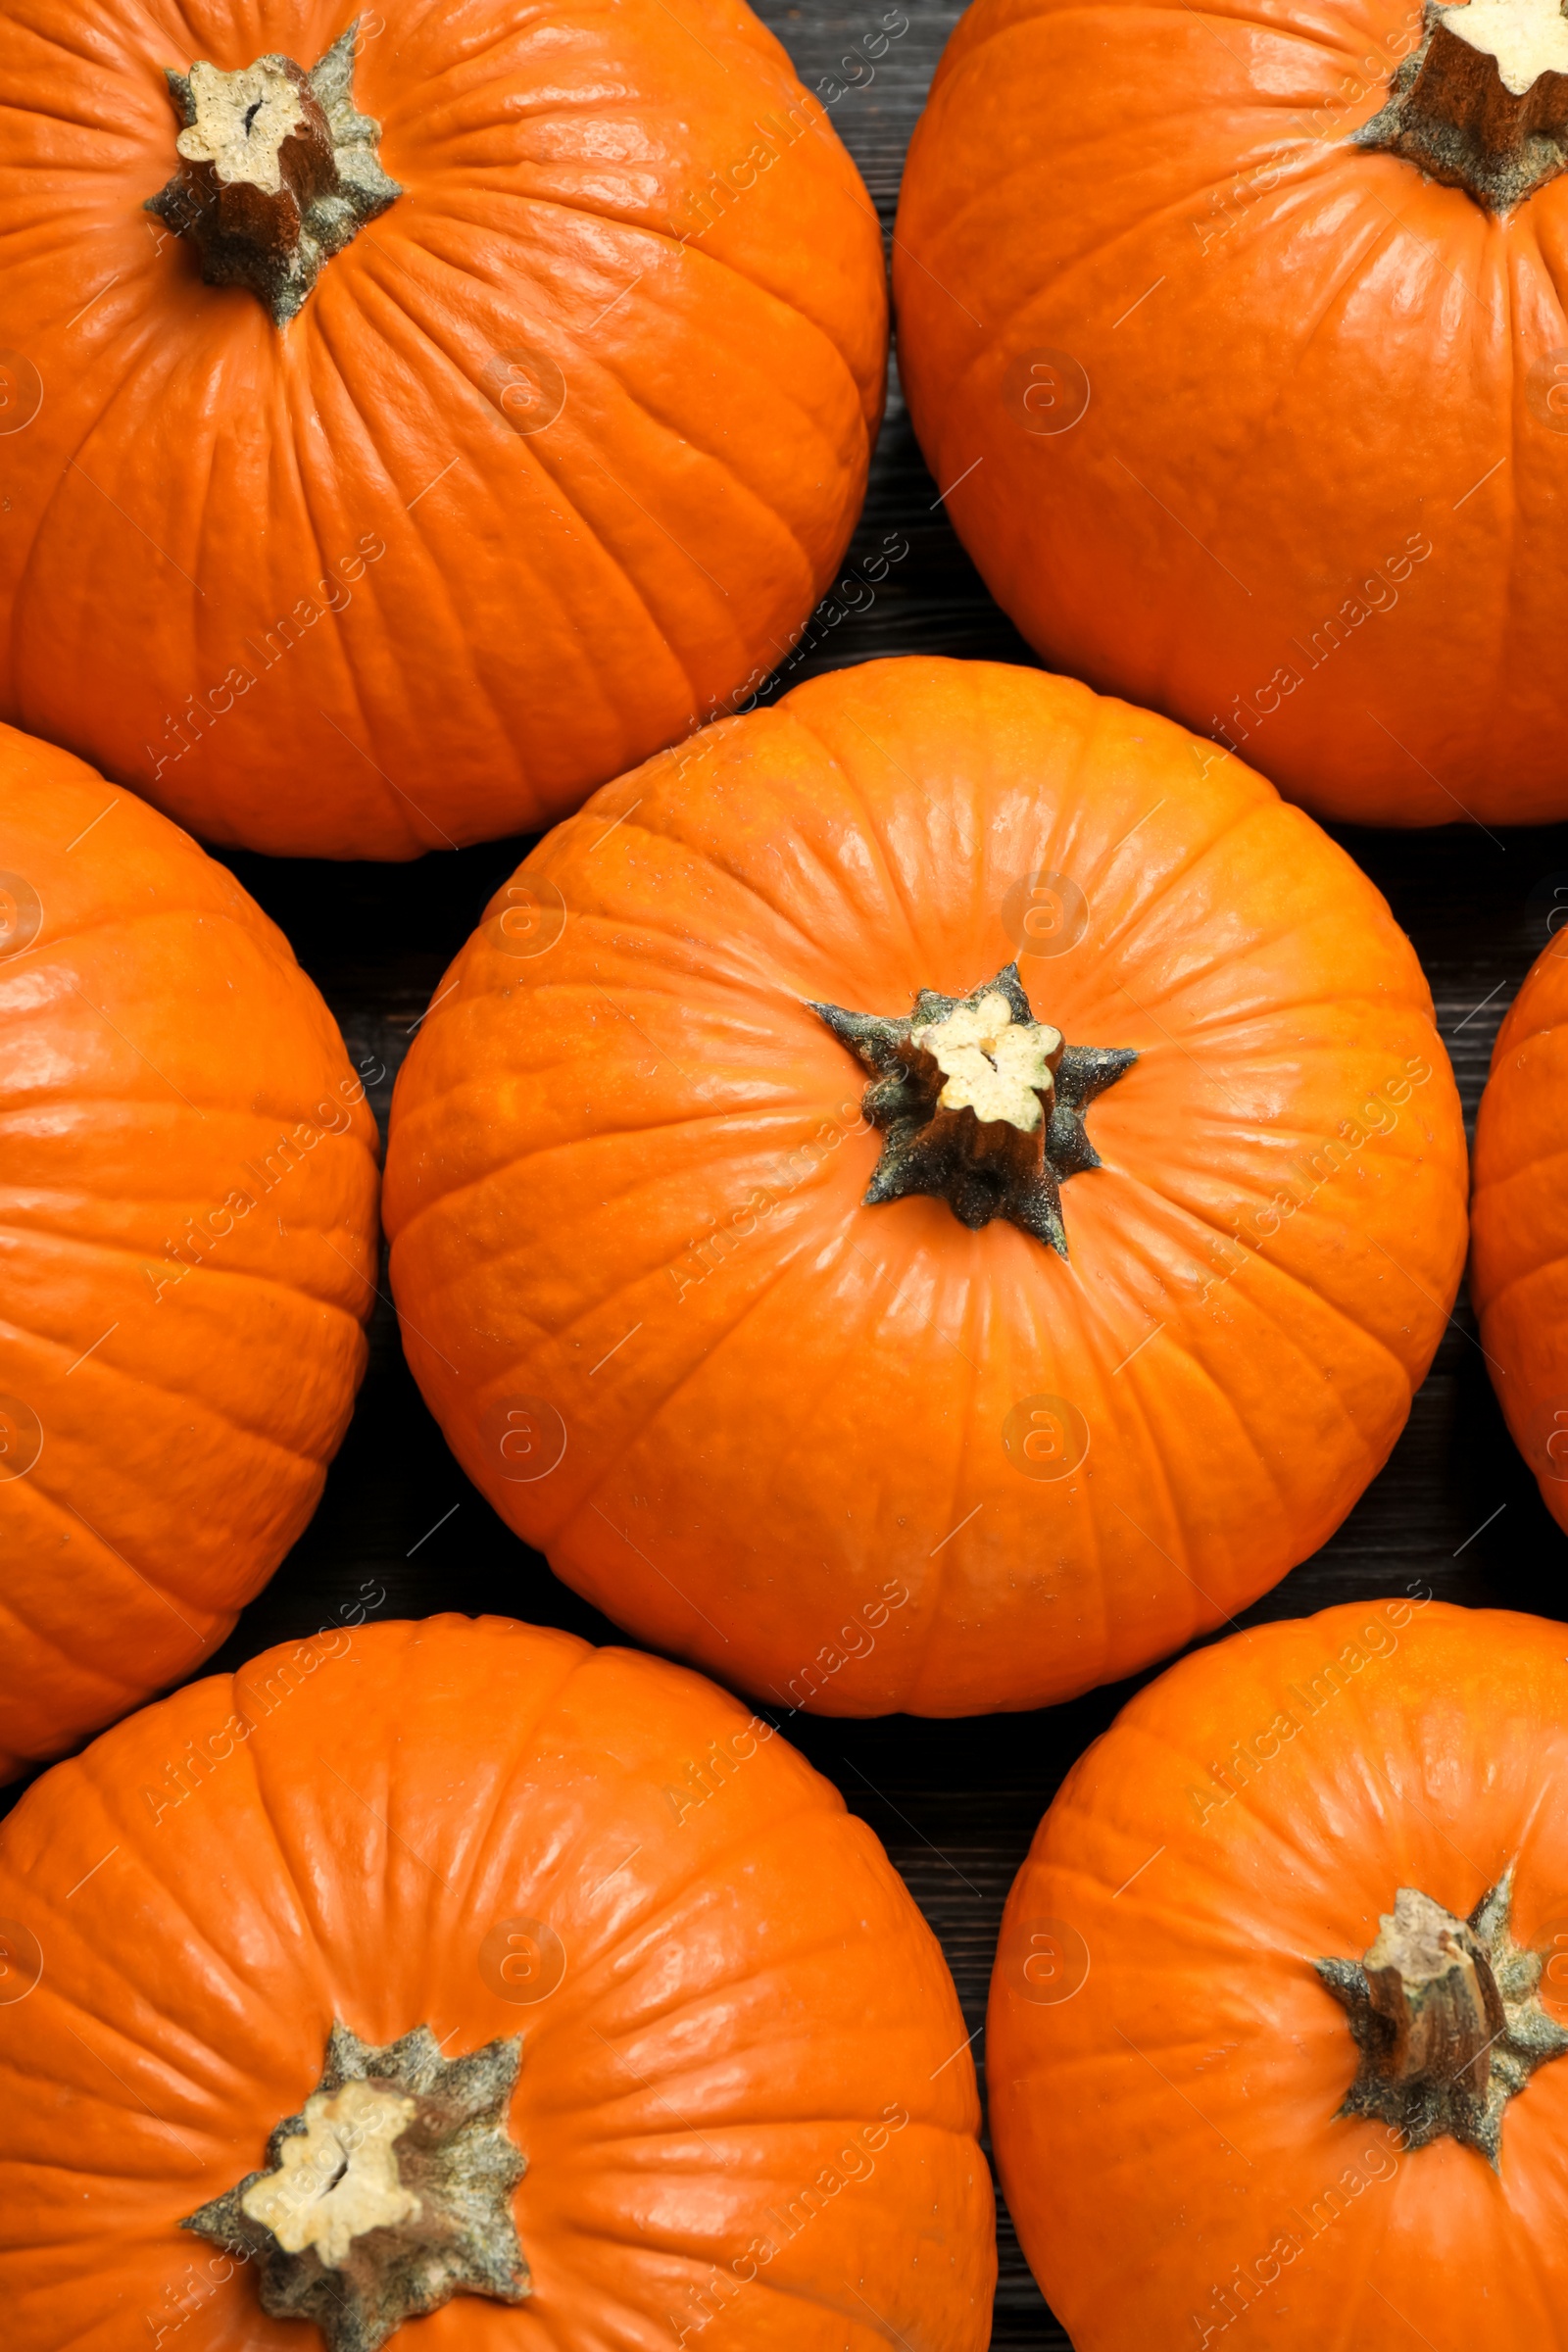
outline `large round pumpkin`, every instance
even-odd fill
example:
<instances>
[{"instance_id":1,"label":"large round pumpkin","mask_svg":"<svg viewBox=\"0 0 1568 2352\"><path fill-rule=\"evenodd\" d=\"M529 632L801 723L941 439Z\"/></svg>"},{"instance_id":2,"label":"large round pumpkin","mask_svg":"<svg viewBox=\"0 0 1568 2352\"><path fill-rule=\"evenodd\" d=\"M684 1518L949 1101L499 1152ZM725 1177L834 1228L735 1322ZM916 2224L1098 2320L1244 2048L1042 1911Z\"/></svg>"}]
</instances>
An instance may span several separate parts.
<instances>
[{"instance_id":1,"label":"large round pumpkin","mask_svg":"<svg viewBox=\"0 0 1568 2352\"><path fill-rule=\"evenodd\" d=\"M1220 20L1180 0L976 0L949 43L908 156L894 254L902 378L926 458L988 585L1030 641L1055 664L1160 709L1233 748L1315 812L1376 824L1537 821L1568 815L1568 681L1557 652L1568 566L1561 522L1568 473L1568 50L1549 0L1422 11L1405 0L1298 0Z\"/></svg>"},{"instance_id":2,"label":"large round pumpkin","mask_svg":"<svg viewBox=\"0 0 1568 2352\"><path fill-rule=\"evenodd\" d=\"M1388 1454L1443 1329L1463 1258L1465 1159L1457 1101L1418 962L1380 896L1347 857L1258 778L1162 720L1032 670L911 659L836 672L621 779L535 849L455 963L416 1038L395 1095L384 1210L408 1358L460 1461L509 1522L615 1620L770 1699L846 1714L1034 1706L1132 1670L1249 1601L1326 1539Z\"/></svg>"},{"instance_id":3,"label":"large round pumpkin","mask_svg":"<svg viewBox=\"0 0 1568 2352\"><path fill-rule=\"evenodd\" d=\"M887 318L880 236L871 203L819 104L801 88L780 46L738 0L555 0L521 11L503 0L389 0L356 22L324 0L8 1L0 16L0 270L7 289L0 357L0 711L89 758L205 837L281 853L398 858L551 821L596 785L750 691L781 658L832 575L858 514L882 396Z\"/></svg>"},{"instance_id":4,"label":"large round pumpkin","mask_svg":"<svg viewBox=\"0 0 1568 2352\"><path fill-rule=\"evenodd\" d=\"M311 1517L367 1359L362 1324L373 1302L377 1173L375 1126L331 1016L280 935L229 874L167 820L66 755L0 727L0 1774L59 1750L187 1671L220 1640Z\"/></svg>"},{"instance_id":5,"label":"large round pumpkin","mask_svg":"<svg viewBox=\"0 0 1568 2352\"><path fill-rule=\"evenodd\" d=\"M998 1949L986 2043L991 2125L1008 2204L1030 2265L1078 2352L1200 2352L1236 2342L1281 2352L1545 2351L1563 2344L1568 2296L1568 1670L1561 1625L1411 1596L1369 1600L1251 1631L1183 1661L1136 1698L1076 1765L1046 1816L1008 1901Z\"/></svg>"},{"instance_id":6,"label":"large round pumpkin","mask_svg":"<svg viewBox=\"0 0 1568 2352\"><path fill-rule=\"evenodd\" d=\"M1508 1424L1555 1519L1568 1530L1568 1201L1562 1172L1568 1153L1568 941L1554 937L1534 964L1499 1030L1476 1126L1471 1290L1492 1376Z\"/></svg>"},{"instance_id":7,"label":"large round pumpkin","mask_svg":"<svg viewBox=\"0 0 1568 2352\"><path fill-rule=\"evenodd\" d=\"M770 1727L703 1681L659 1662L507 1621L448 1617L321 1636L187 1689L119 1727L31 1789L0 1838L0 2283L12 2352L132 2352L168 2327L185 2352L297 2352L308 2318L330 2352L651 2352L694 2342L758 2352L983 2352L995 2271L993 2199L964 2026L941 1951L874 1837Z\"/></svg>"}]
</instances>

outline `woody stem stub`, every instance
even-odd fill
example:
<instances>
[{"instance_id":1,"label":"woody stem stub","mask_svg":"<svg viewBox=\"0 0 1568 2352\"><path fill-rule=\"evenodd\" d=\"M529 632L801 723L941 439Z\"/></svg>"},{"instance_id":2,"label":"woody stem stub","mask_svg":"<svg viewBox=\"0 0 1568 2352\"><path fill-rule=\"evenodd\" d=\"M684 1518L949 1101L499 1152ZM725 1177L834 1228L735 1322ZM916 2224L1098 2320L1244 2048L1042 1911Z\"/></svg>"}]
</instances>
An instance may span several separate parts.
<instances>
[{"instance_id":1,"label":"woody stem stub","mask_svg":"<svg viewBox=\"0 0 1568 2352\"><path fill-rule=\"evenodd\" d=\"M1035 1019L1014 962L960 1000L923 988L908 1018L886 1018L814 1002L809 1006L875 1076L862 1097L864 1115L884 1136L884 1148L863 1201L870 1207L919 1194L943 1200L961 1223L973 1229L1003 1218L1068 1256L1059 1187L1067 1177L1102 1165L1083 1126L1084 1109L1138 1059L1133 1050L1069 1048L1058 1029Z\"/></svg>"},{"instance_id":2,"label":"woody stem stub","mask_svg":"<svg viewBox=\"0 0 1568 2352\"><path fill-rule=\"evenodd\" d=\"M1484 2100L1490 2080L1488 2053L1504 2025L1501 1999L1488 1957L1467 1927L1423 1893L1408 1888L1397 1894L1395 1913L1381 1922L1380 1935L1363 1959L1370 2004L1387 2026L1382 2068L1389 2082L1408 2086L1426 2082L1452 2083L1471 2099Z\"/></svg>"},{"instance_id":3,"label":"woody stem stub","mask_svg":"<svg viewBox=\"0 0 1568 2352\"><path fill-rule=\"evenodd\" d=\"M1467 0L1453 7L1427 0L1422 46L1399 69L1385 107L1354 135L1356 145L1398 153L1431 177L1463 189L1488 212L1505 214L1568 167L1568 23L1559 0Z\"/></svg>"},{"instance_id":4,"label":"woody stem stub","mask_svg":"<svg viewBox=\"0 0 1568 2352\"><path fill-rule=\"evenodd\" d=\"M1315 1963L1321 1980L1346 2009L1361 2063L1340 2113L1374 2116L1400 2131L1411 2148L1447 2134L1499 2165L1503 2112L1540 2065L1568 2051L1568 2034L1544 2010L1538 1997L1543 1955L1515 1944L1510 1932L1511 1874L1485 1894L1467 1920L1456 1917L1419 1889L1399 1888L1393 1913L1382 1917L1379 1935L1358 1963L1327 1958Z\"/></svg>"},{"instance_id":5,"label":"woody stem stub","mask_svg":"<svg viewBox=\"0 0 1568 2352\"><path fill-rule=\"evenodd\" d=\"M408 2320L433 2313L461 2293L517 2304L530 2293L529 2274L513 2218L512 2197L527 2167L507 2130L521 2042L513 2037L448 2061L425 2026L381 2048L369 2046L339 2022L331 2029L321 2080L301 2110L279 2124L269 2141L266 2166L186 2219L181 2226L249 2259L263 2310L270 2317L316 2321L331 2352L376 2352Z\"/></svg>"},{"instance_id":6,"label":"woody stem stub","mask_svg":"<svg viewBox=\"0 0 1568 2352\"><path fill-rule=\"evenodd\" d=\"M167 77L181 126L175 144L180 169L145 206L199 250L206 283L244 286L259 298L280 327L297 314L327 261L403 192L381 168L377 152L380 125L355 110L352 85L357 24L352 24L310 74L284 55L268 55L233 73L198 60L185 75L171 70Z\"/></svg>"}]
</instances>

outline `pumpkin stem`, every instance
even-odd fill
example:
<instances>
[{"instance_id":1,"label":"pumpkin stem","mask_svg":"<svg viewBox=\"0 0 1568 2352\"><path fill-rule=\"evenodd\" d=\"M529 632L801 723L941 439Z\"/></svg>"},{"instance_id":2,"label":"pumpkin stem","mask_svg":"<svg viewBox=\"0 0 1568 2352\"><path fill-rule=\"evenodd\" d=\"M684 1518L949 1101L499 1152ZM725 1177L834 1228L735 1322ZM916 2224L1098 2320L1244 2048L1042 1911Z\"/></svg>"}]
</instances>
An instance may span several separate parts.
<instances>
[{"instance_id":1,"label":"pumpkin stem","mask_svg":"<svg viewBox=\"0 0 1568 2352\"><path fill-rule=\"evenodd\" d=\"M876 1076L862 1098L863 1114L888 1138L863 1201L871 1206L918 1193L945 1200L956 1217L971 1230L1003 1217L1068 1256L1058 1190L1066 1177L1102 1165L1084 1130L1086 1105L1137 1061L1135 1051L1066 1048L1060 1030L1035 1021L1014 962L962 1000L922 989L907 1019L885 1019L812 1002L811 1008Z\"/></svg>"},{"instance_id":2,"label":"pumpkin stem","mask_svg":"<svg viewBox=\"0 0 1568 2352\"><path fill-rule=\"evenodd\" d=\"M1484 210L1505 214L1568 167L1568 29L1560 0L1468 0L1452 7L1427 0L1424 42L1395 76L1388 104L1354 135L1355 144L1399 154L1442 182L1464 189Z\"/></svg>"},{"instance_id":3,"label":"pumpkin stem","mask_svg":"<svg viewBox=\"0 0 1568 2352\"><path fill-rule=\"evenodd\" d=\"M1539 2066L1568 2051L1568 2034L1541 2006L1538 1991L1544 1955L1515 1945L1509 1930L1513 1879L1510 1871L1462 1921L1418 1889L1402 1888L1360 1963L1322 1958L1314 1964L1327 1987L1346 2008L1361 2064L1339 2113L1373 2116L1402 2131L1412 2149L1446 2134L1479 2150L1499 2170L1501 2123L1507 2105Z\"/></svg>"},{"instance_id":4,"label":"pumpkin stem","mask_svg":"<svg viewBox=\"0 0 1568 2352\"><path fill-rule=\"evenodd\" d=\"M512 2217L511 2196L527 2163L507 2133L507 2119L520 2062L520 2036L446 2061L427 2026L383 2048L370 2047L340 2023L333 2025L320 2082L300 2111L279 2124L268 2143L268 2166L183 2221L180 2226L254 2261L262 2308L270 2317L315 2320L331 2352L376 2352L406 2320L434 2312L462 2291L518 2304L530 2291L529 2275Z\"/></svg>"},{"instance_id":5,"label":"pumpkin stem","mask_svg":"<svg viewBox=\"0 0 1568 2352\"><path fill-rule=\"evenodd\" d=\"M404 192L383 171L376 151L381 125L354 110L352 87L357 19L309 74L285 55L268 54L240 72L224 73L205 61L193 64L187 76L169 70L169 86L183 126L175 142L181 169L145 206L198 247L207 284L244 286L257 295L280 328L298 313L324 264Z\"/></svg>"}]
</instances>

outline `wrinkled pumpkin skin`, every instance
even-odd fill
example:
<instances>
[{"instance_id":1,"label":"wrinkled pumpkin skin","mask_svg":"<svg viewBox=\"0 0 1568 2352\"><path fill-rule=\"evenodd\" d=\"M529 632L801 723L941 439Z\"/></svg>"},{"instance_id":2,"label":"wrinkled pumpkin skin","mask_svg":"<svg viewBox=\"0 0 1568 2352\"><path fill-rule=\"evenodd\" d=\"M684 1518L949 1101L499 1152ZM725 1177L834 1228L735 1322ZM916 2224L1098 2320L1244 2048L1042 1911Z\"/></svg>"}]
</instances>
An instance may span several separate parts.
<instances>
[{"instance_id":1,"label":"wrinkled pumpkin skin","mask_svg":"<svg viewBox=\"0 0 1568 2352\"><path fill-rule=\"evenodd\" d=\"M263 2316L248 2273L176 2223L263 2163L269 2132L314 2088L334 2018L378 2046L429 2023L449 2058L520 2032L524 2046L509 2130L529 2165L512 2205L534 2291L519 2308L466 2294L392 2339L399 2352L653 2352L684 2339L720 2352L984 2352L995 2274L994 2206L963 2023L941 1951L874 1837L790 1746L710 1684L660 1662L500 1619L446 1618L328 1634L188 1688L122 1725L32 1788L0 1835L0 1915L16 1915L43 1952L41 1981L0 2015L0 2280L13 2352L129 2352L147 2341L146 2313L178 2328L181 2352L299 2352L315 2331ZM534 1933L518 1964L506 1943L509 1921Z\"/></svg>"},{"instance_id":2,"label":"wrinkled pumpkin skin","mask_svg":"<svg viewBox=\"0 0 1568 2352\"><path fill-rule=\"evenodd\" d=\"M858 515L882 400L887 329L882 245L871 202L820 105L801 88L780 46L738 0L562 0L520 11L496 0L393 0L364 13L353 96L382 126L381 163L406 192L333 259L286 331L242 288L204 285L194 249L142 208L175 173L177 122L164 75L202 59L233 72L271 52L311 69L351 22L354 0L12 0L0 16L0 268L7 293L0 383L0 714L75 750L207 838L283 854L393 858L542 825L770 671L830 581Z\"/></svg>"},{"instance_id":3,"label":"wrinkled pumpkin skin","mask_svg":"<svg viewBox=\"0 0 1568 2352\"><path fill-rule=\"evenodd\" d=\"M0 1778L61 1749L188 1671L221 1640L311 1518L367 1361L363 1325L373 1302L378 1175L376 1127L332 1017L281 935L229 874L167 820L71 757L0 728Z\"/></svg>"},{"instance_id":4,"label":"wrinkled pumpkin skin","mask_svg":"<svg viewBox=\"0 0 1568 2352\"><path fill-rule=\"evenodd\" d=\"M1568 2345L1568 2059L1544 2064L1506 2108L1498 2172L1451 2136L1407 2149L1381 2120L1337 2115L1357 2067L1346 2015L1313 1971L1316 1957L1360 1958L1402 1886L1418 1887L1460 1918L1512 1866L1514 1937L1546 1955L1545 2008L1560 2026L1568 2021L1568 1674L1562 1626L1519 1614L1448 1607L1418 1583L1403 1592L1258 1628L1182 1661L1135 1698L1075 1766L1045 1818L1006 1906L993 1979L986 2059L991 2124L1006 2198L1033 2272L1079 2352L1124 2352L1256 2343L1276 2352L1380 2352Z\"/></svg>"},{"instance_id":5,"label":"wrinkled pumpkin skin","mask_svg":"<svg viewBox=\"0 0 1568 2352\"><path fill-rule=\"evenodd\" d=\"M1225 741L1315 814L1367 824L1535 823L1568 816L1568 682L1558 651L1568 568L1561 515L1568 489L1568 177L1549 181L1502 220L1396 155L1350 145L1423 34L1413 0L1298 0L1217 18L1178 0L979 0L956 24L910 146L893 259L901 377L926 459L987 585L1031 643L1053 663Z\"/></svg>"},{"instance_id":6,"label":"wrinkled pumpkin skin","mask_svg":"<svg viewBox=\"0 0 1568 2352\"><path fill-rule=\"evenodd\" d=\"M1562 1177L1568 1150L1568 941L1555 936L1534 964L1499 1030L1476 1126L1470 1288L1493 1379L1511 1432L1539 1483L1543 1498L1560 1526L1568 1530L1568 1195Z\"/></svg>"},{"instance_id":7,"label":"wrinkled pumpkin skin","mask_svg":"<svg viewBox=\"0 0 1568 2352\"><path fill-rule=\"evenodd\" d=\"M1063 680L996 665L906 659L834 673L619 780L536 849L454 963L411 1051L395 1095L384 1210L407 1356L460 1461L504 1517L614 1620L767 1699L852 1715L1038 1706L1129 1672L1243 1607L1327 1538L1388 1455L1452 1304L1465 1248L1465 1154L1457 1101L1418 962L1380 896L1343 853L1254 775L1165 722ZM1137 1064L1089 1106L1086 1133L1104 1163L1061 1187L1069 1259L1004 1220L970 1232L931 1197L862 1205L880 1144L860 1112L868 1073L809 1005L905 1015L921 987L962 996L1017 956L1034 1014L1079 1046L1135 1048ZM1063 889L1020 913L1020 894L1044 871ZM1036 953L1029 923L1075 910ZM1053 1425L1078 1436L1046 1459Z\"/></svg>"}]
</instances>

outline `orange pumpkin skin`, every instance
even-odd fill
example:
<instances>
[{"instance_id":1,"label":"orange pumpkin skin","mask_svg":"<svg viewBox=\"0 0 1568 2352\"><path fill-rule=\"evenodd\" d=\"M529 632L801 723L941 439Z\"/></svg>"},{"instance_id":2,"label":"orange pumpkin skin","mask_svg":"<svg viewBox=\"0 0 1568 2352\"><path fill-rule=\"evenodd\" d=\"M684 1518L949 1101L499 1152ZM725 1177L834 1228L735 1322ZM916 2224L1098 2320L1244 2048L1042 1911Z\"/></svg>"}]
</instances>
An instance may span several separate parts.
<instances>
[{"instance_id":1,"label":"orange pumpkin skin","mask_svg":"<svg viewBox=\"0 0 1568 2352\"><path fill-rule=\"evenodd\" d=\"M0 712L92 760L205 837L282 854L397 858L552 822L597 785L755 688L794 640L833 574L858 513L882 399L888 322L880 230L858 172L777 43L739 1L563 0L521 15L499 0L396 0L363 17L353 100L382 126L380 161L405 192L334 258L285 332L247 289L205 285L193 248L142 208L175 173L177 129L165 74L202 59L233 72L273 51L312 69L348 22L337 1L93 0L86 14L53 0L19 0L0 17L0 80L7 90L0 212L8 352L0 360ZM132 574L137 595L83 591Z\"/></svg>"},{"instance_id":2,"label":"orange pumpkin skin","mask_svg":"<svg viewBox=\"0 0 1568 2352\"><path fill-rule=\"evenodd\" d=\"M1380 2120L1337 2113L1357 2068L1346 2015L1316 1976L1314 1959L1361 1955L1404 1886L1462 1915L1513 1865L1513 1936L1547 1956L1546 2008L1568 2023L1568 1676L1562 1627L1526 1616L1399 1598L1371 1600L1255 1629L1184 1660L1136 1697L1073 1769L1045 1818L1006 1906L993 1979L986 2059L991 2127L1007 2201L1032 2270L1079 2352L1260 2343L1275 2352L1391 2352L1395 2345L1559 2346L1568 2290L1568 2063L1544 2064L1506 2108L1497 2173L1478 2150L1446 2136L1413 2147Z\"/></svg>"},{"instance_id":3,"label":"orange pumpkin skin","mask_svg":"<svg viewBox=\"0 0 1568 2352\"><path fill-rule=\"evenodd\" d=\"M333 1020L281 936L232 877L171 823L69 756L0 728L0 1778L66 1746L193 1667L223 1636L310 1519L363 1373L376 1242L377 1134Z\"/></svg>"},{"instance_id":4,"label":"orange pumpkin skin","mask_svg":"<svg viewBox=\"0 0 1568 2352\"><path fill-rule=\"evenodd\" d=\"M1161 710L1227 744L1316 814L1367 823L1537 822L1568 815L1567 689L1554 648L1568 573L1559 516L1568 482L1564 302L1568 297L1568 179L1551 180L1501 220L1398 156L1350 144L1422 36L1421 11L1400 0L1271 6L1234 34L1179 0L978 0L956 25L909 149L893 254L901 377L923 451L961 537L998 601L1052 664Z\"/></svg>"},{"instance_id":5,"label":"orange pumpkin skin","mask_svg":"<svg viewBox=\"0 0 1568 2352\"><path fill-rule=\"evenodd\" d=\"M1476 1126L1470 1288L1493 1379L1511 1433L1540 1484L1542 1496L1559 1525L1568 1530L1568 1217L1561 1178L1561 1156L1568 1152L1568 956L1563 940L1553 938L1533 966L1499 1029Z\"/></svg>"},{"instance_id":6,"label":"orange pumpkin skin","mask_svg":"<svg viewBox=\"0 0 1568 2352\"><path fill-rule=\"evenodd\" d=\"M529 2162L513 2209L534 2288L519 2308L464 2294L416 2330L423 2352L573 2352L701 2341L720 2352L865 2352L899 2339L920 2352L983 2352L995 2276L994 2207L963 2024L941 1951L873 1836L786 1742L712 1686L662 1663L509 1621L451 1617L331 1634L191 1687L120 1726L31 1788L0 1836L0 1904L42 1949L42 1977L23 2001L0 2007L0 2141L8 2340L21 2352L125 2352L144 2341L144 2312L180 2325L184 2352L291 2352L303 2330L263 2316L247 2272L176 2223L261 2164L269 2132L314 2087L334 2017L380 2045L428 2022L450 2056L521 2033L524 2044L509 2132Z\"/></svg>"},{"instance_id":7,"label":"orange pumpkin skin","mask_svg":"<svg viewBox=\"0 0 1568 2352\"><path fill-rule=\"evenodd\" d=\"M1465 1159L1457 1102L1418 963L1374 888L1313 825L1233 760L1204 774L1184 732L1072 683L1004 666L909 659L841 670L622 778L536 849L453 966L399 1076L384 1213L408 1360L466 1471L564 1579L639 1635L776 1702L837 1713L958 1713L1049 1703L1166 1653L1252 1598L1326 1538L1387 1455L1439 1338L1463 1261ZM921 987L958 995L995 975L1054 906L1077 911L1017 965L1035 1014L1078 1046L1137 1049L1138 1063L1088 1108L1086 1133L1104 1163L1061 1186L1068 1260L1009 1221L970 1231L932 1197L862 1205L881 1141L861 1115L867 1073L810 1005L903 1014Z\"/></svg>"}]
</instances>

